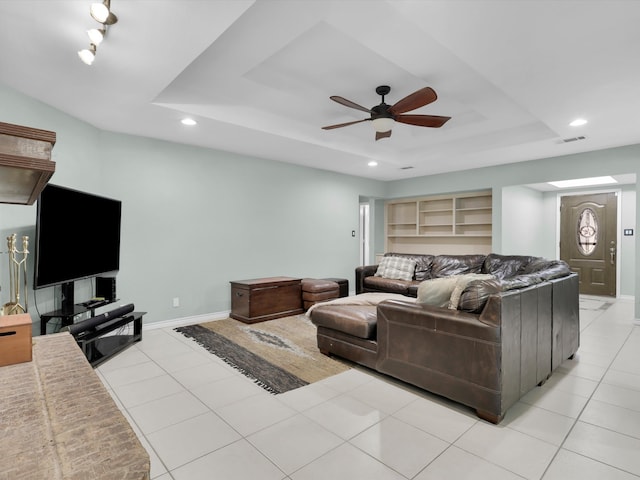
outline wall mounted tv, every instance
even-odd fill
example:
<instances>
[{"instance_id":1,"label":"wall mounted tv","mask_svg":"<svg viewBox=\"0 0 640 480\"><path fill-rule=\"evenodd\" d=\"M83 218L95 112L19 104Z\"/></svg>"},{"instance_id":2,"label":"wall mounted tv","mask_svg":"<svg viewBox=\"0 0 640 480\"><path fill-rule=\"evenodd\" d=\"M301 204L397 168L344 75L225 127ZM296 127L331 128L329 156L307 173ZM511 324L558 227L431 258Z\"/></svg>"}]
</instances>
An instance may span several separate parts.
<instances>
[{"instance_id":1,"label":"wall mounted tv","mask_svg":"<svg viewBox=\"0 0 640 480\"><path fill-rule=\"evenodd\" d=\"M76 280L114 273L119 270L121 218L121 201L108 198L64 187L48 184L40 194L37 205L34 289L58 285L68 285Z\"/></svg>"}]
</instances>

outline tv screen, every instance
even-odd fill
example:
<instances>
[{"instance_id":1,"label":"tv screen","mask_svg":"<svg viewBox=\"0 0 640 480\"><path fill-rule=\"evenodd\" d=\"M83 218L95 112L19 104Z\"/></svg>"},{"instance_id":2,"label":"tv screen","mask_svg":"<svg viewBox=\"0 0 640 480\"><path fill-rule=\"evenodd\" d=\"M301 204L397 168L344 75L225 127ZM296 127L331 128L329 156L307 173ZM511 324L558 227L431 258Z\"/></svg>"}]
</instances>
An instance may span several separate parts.
<instances>
[{"instance_id":1,"label":"tv screen","mask_svg":"<svg viewBox=\"0 0 640 480\"><path fill-rule=\"evenodd\" d=\"M119 270L120 246L121 206L120 201L59 186L48 184L39 196L37 205L34 288L41 288L71 282L76 280L114 272Z\"/></svg>"}]
</instances>

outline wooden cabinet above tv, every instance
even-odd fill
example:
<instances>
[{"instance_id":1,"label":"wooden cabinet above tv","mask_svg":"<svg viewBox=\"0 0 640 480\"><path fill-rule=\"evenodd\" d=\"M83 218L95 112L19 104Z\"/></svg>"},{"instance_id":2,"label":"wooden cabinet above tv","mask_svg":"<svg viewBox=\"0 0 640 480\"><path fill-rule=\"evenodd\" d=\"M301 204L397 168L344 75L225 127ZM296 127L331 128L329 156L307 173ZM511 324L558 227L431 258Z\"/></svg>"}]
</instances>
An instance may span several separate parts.
<instances>
[{"instance_id":1,"label":"wooden cabinet above tv","mask_svg":"<svg viewBox=\"0 0 640 480\"><path fill-rule=\"evenodd\" d=\"M56 133L49 131L0 122L0 203L32 205L55 171L55 162L51 161L51 152L56 140Z\"/></svg>"}]
</instances>

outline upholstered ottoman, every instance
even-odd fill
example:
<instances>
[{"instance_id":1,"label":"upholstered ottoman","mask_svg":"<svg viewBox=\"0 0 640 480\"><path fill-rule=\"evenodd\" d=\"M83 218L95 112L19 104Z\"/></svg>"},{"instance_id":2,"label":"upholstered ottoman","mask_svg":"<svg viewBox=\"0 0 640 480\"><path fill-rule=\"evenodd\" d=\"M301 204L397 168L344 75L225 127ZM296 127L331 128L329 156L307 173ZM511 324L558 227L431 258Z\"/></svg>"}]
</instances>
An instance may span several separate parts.
<instances>
[{"instance_id":1,"label":"upholstered ottoman","mask_svg":"<svg viewBox=\"0 0 640 480\"><path fill-rule=\"evenodd\" d=\"M317 341L319 350L324 354L328 355L331 353L352 360L375 370L377 357L377 307L373 305L346 305L328 304L314 307L310 314L311 322L317 326Z\"/></svg>"},{"instance_id":2,"label":"upholstered ottoman","mask_svg":"<svg viewBox=\"0 0 640 480\"><path fill-rule=\"evenodd\" d=\"M330 280L305 278L301 281L302 289L302 294L303 306L305 310L309 309L312 305L319 302L339 298L340 292L338 283Z\"/></svg>"},{"instance_id":3,"label":"upholstered ottoman","mask_svg":"<svg viewBox=\"0 0 640 480\"><path fill-rule=\"evenodd\" d=\"M341 278L324 278L323 280L331 281L336 282L339 286L339 297L345 297L349 296L349 282L347 279Z\"/></svg>"}]
</instances>

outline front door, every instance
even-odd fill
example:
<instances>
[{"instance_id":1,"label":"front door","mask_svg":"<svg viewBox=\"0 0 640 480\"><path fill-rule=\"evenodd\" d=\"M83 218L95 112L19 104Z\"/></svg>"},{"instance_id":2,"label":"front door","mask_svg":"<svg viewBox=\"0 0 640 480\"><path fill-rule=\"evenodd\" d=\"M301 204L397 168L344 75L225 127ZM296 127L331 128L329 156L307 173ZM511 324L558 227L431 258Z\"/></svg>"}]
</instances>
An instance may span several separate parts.
<instances>
[{"instance_id":1,"label":"front door","mask_svg":"<svg viewBox=\"0 0 640 480\"><path fill-rule=\"evenodd\" d=\"M617 196L614 192L588 195L566 196L561 197L560 258L568 263L572 270L579 274L580 294L611 296L616 296L617 212Z\"/></svg>"}]
</instances>

